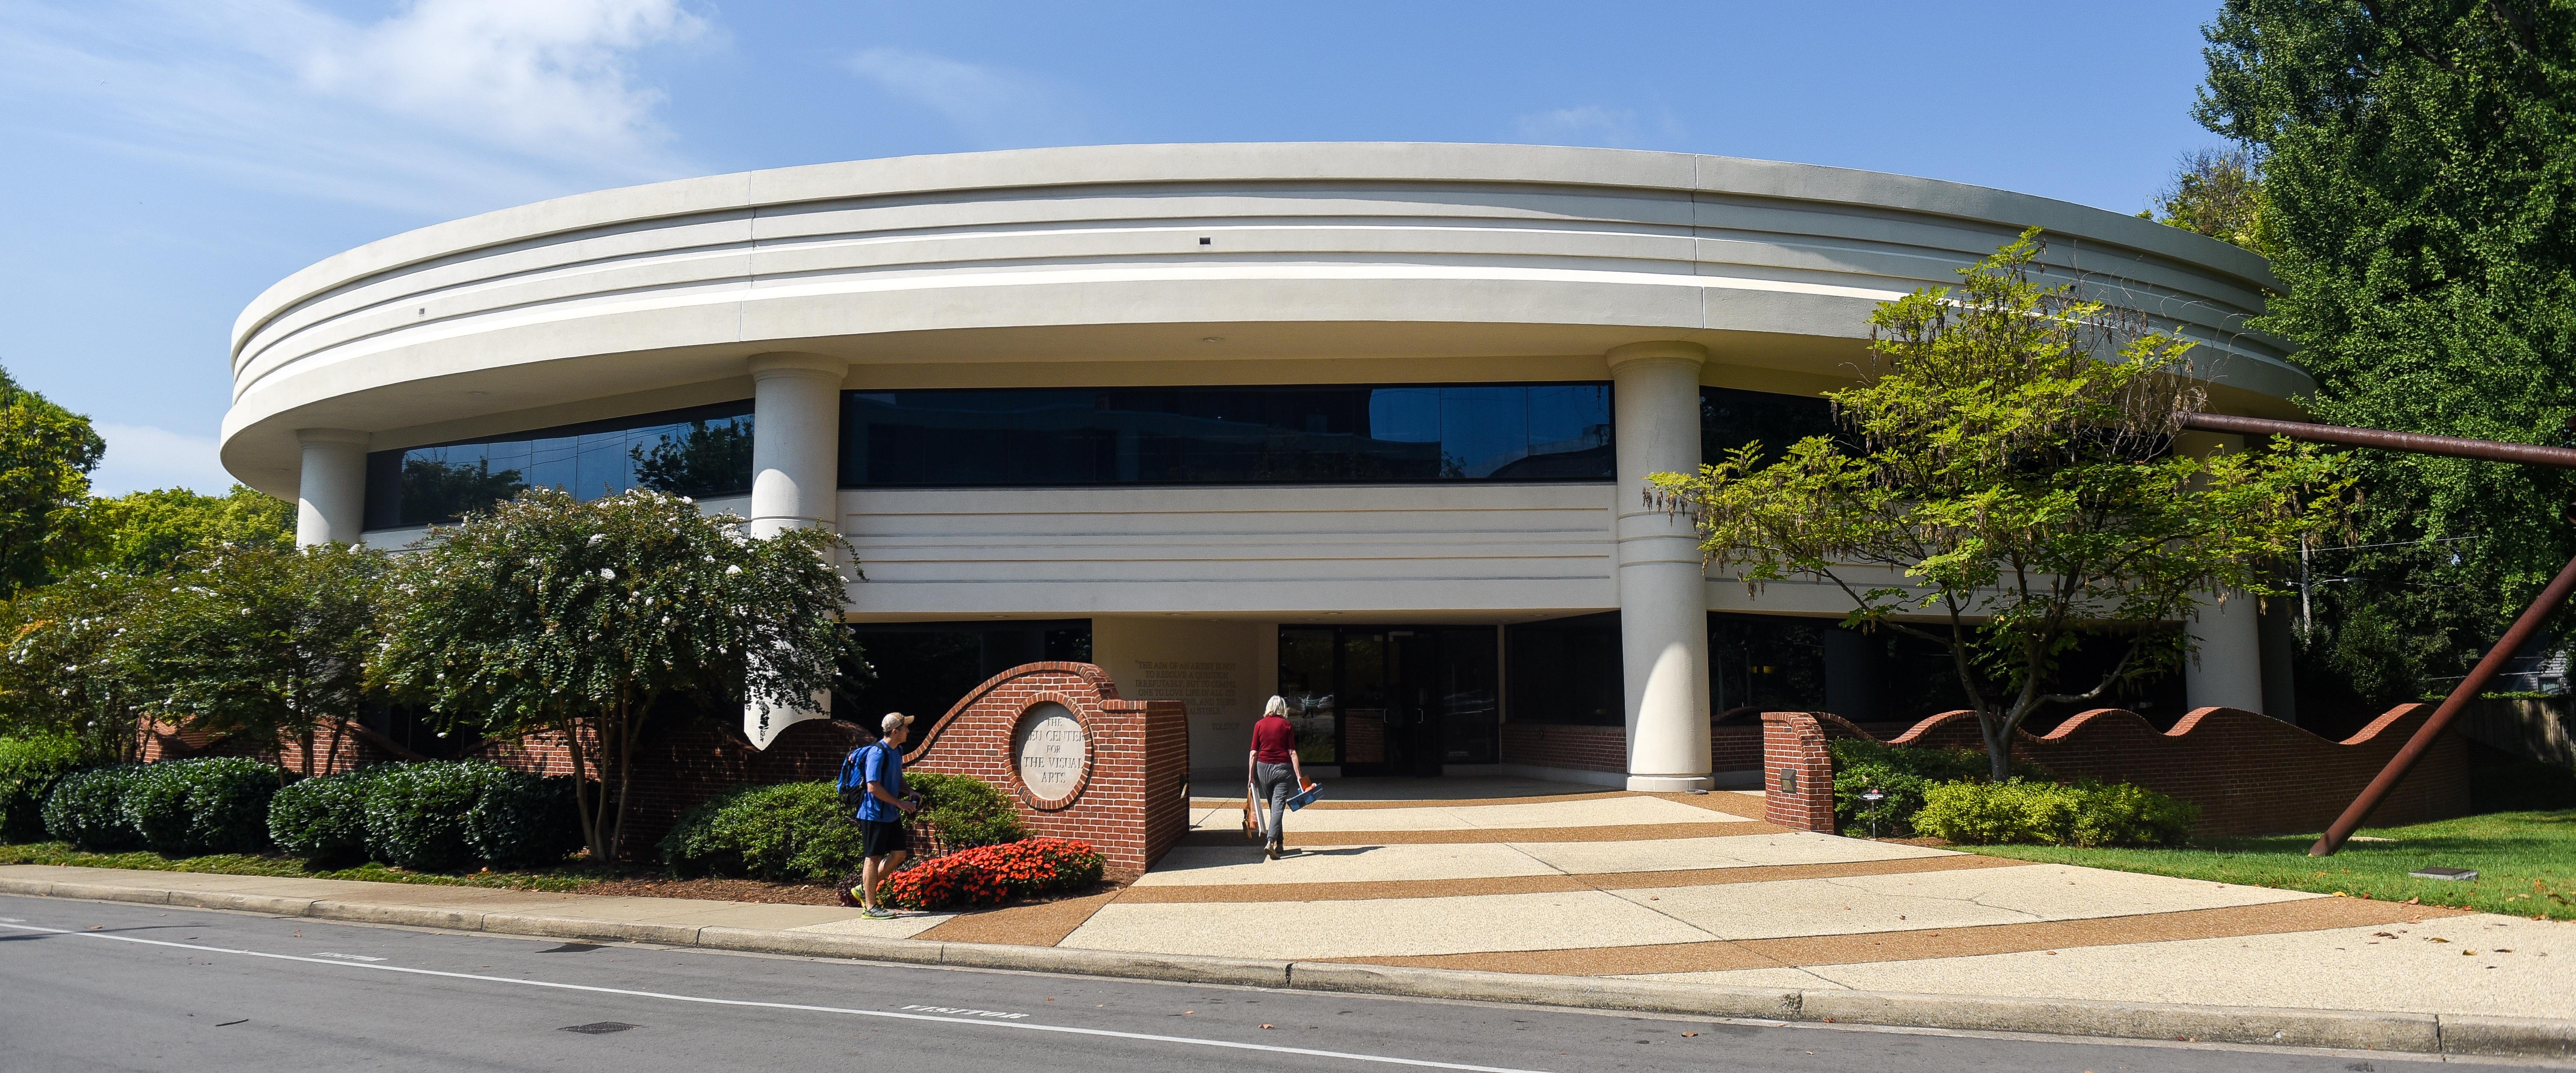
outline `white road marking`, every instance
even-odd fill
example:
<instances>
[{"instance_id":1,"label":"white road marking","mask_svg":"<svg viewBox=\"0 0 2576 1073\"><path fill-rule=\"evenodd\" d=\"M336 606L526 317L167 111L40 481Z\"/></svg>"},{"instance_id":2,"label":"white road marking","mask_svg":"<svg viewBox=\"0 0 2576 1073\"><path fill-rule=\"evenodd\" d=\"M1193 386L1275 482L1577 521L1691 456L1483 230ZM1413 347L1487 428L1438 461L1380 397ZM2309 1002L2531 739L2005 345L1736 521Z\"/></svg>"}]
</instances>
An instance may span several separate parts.
<instances>
[{"instance_id":1,"label":"white road marking","mask_svg":"<svg viewBox=\"0 0 2576 1073\"><path fill-rule=\"evenodd\" d=\"M322 952L315 955L319 957L341 959L352 961L373 963L389 960L385 958L362 955Z\"/></svg>"},{"instance_id":2,"label":"white road marking","mask_svg":"<svg viewBox=\"0 0 2576 1073\"><path fill-rule=\"evenodd\" d=\"M1488 1073L1544 1073L1539 1071L1327 1050L968 1017L707 997L356 962L45 927L1 922L0 927L15 930L337 967L700 1004L735 1007L761 1008L964 1025L1201 1046L1205 1047L1342 1059L1361 1062Z\"/></svg>"},{"instance_id":3,"label":"white road marking","mask_svg":"<svg viewBox=\"0 0 2576 1073\"><path fill-rule=\"evenodd\" d=\"M1025 1019L1029 1014L1024 1013L993 1011L968 1008L956 1008L919 1005L907 1005L899 1008L903 1010L1007 1020Z\"/></svg>"}]
</instances>

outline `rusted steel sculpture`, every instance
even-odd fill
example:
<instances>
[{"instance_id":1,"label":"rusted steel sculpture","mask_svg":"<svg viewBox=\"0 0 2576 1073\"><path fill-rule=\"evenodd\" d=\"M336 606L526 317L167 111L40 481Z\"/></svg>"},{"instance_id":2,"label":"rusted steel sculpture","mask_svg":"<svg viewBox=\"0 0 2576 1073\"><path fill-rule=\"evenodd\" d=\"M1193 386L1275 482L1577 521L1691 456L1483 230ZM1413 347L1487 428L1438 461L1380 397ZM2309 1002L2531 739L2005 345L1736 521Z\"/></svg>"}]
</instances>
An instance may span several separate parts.
<instances>
[{"instance_id":1,"label":"rusted steel sculpture","mask_svg":"<svg viewBox=\"0 0 2576 1073\"><path fill-rule=\"evenodd\" d=\"M2475 699L2557 608L2576 592L2576 558L2569 562L2373 780L2310 848L2309 856L2321 857L2335 854L2373 809L2391 792L2455 717ZM2284 437L2296 440L2571 469L2576 469L2576 449L2216 414L2193 414L2182 417L2182 427L2205 432Z\"/></svg>"}]
</instances>

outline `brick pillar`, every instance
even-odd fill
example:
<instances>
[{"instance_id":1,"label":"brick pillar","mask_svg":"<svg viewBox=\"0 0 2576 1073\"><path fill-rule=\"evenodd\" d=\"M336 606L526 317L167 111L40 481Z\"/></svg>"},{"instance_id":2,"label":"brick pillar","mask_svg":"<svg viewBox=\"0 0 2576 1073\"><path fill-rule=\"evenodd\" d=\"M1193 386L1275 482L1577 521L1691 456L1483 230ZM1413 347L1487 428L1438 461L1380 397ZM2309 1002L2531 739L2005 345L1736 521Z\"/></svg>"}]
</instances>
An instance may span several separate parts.
<instances>
[{"instance_id":1,"label":"brick pillar","mask_svg":"<svg viewBox=\"0 0 2576 1073\"><path fill-rule=\"evenodd\" d=\"M1811 714L1800 712L1763 712L1763 764L1766 783L1765 820L1790 829L1836 833L1832 791L1833 765L1820 724Z\"/></svg>"}]
</instances>

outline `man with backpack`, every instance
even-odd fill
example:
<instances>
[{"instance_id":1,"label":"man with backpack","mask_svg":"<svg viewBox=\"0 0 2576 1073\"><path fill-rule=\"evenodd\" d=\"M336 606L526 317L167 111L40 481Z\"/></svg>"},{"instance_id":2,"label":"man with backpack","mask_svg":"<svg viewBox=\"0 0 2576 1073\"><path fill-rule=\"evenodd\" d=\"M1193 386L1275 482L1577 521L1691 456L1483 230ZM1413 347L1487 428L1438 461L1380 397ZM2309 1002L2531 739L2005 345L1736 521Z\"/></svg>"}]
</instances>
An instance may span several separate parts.
<instances>
[{"instance_id":1,"label":"man with backpack","mask_svg":"<svg viewBox=\"0 0 2576 1073\"><path fill-rule=\"evenodd\" d=\"M845 759L837 784L842 802L855 807L855 819L861 830L863 860L858 891L865 918L886 919L896 915L877 904L877 886L900 867L910 854L903 820L918 808L918 802L904 794L901 746L906 742L912 718L900 713L888 713L881 722L882 736L875 742L852 751Z\"/></svg>"}]
</instances>

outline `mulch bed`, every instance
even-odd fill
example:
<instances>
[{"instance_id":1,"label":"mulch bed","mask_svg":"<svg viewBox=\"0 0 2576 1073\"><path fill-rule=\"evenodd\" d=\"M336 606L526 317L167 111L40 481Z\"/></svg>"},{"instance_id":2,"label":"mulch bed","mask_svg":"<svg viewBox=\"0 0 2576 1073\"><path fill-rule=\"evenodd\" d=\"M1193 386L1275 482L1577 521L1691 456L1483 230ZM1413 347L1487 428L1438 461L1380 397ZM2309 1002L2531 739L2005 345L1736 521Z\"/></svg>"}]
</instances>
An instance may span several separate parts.
<instances>
[{"instance_id":1,"label":"mulch bed","mask_svg":"<svg viewBox=\"0 0 2576 1073\"><path fill-rule=\"evenodd\" d=\"M838 892L832 886L780 883L748 879L710 878L677 878L644 875L595 880L573 892L578 894L699 899L758 903L832 906L841 905Z\"/></svg>"}]
</instances>

